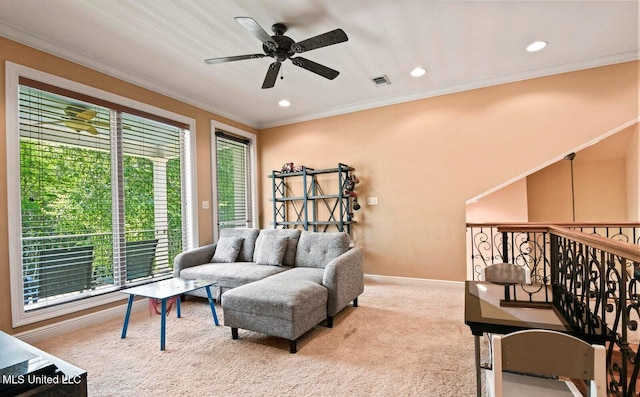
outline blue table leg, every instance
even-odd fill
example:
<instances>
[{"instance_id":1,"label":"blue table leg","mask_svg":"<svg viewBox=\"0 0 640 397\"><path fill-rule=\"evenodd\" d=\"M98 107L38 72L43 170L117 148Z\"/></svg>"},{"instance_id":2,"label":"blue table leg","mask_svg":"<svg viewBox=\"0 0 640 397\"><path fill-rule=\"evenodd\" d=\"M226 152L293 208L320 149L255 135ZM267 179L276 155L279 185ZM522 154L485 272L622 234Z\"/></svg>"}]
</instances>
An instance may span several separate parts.
<instances>
[{"instance_id":1,"label":"blue table leg","mask_svg":"<svg viewBox=\"0 0 640 397\"><path fill-rule=\"evenodd\" d=\"M206 286L205 288L207 293L208 298L212 313L215 325L219 327L219 323L215 308L215 304L211 293L210 286Z\"/></svg>"},{"instance_id":2,"label":"blue table leg","mask_svg":"<svg viewBox=\"0 0 640 397\"><path fill-rule=\"evenodd\" d=\"M165 350L165 340L166 334L165 336L166 322L166 307L167 299L162 299L161 302L161 335L160 350L163 351Z\"/></svg>"},{"instance_id":3,"label":"blue table leg","mask_svg":"<svg viewBox=\"0 0 640 397\"><path fill-rule=\"evenodd\" d=\"M122 331L121 337L123 340L126 336L127 329L128 327L128 323L130 318L130 314L134 297L133 295L129 295L128 303Z\"/></svg>"},{"instance_id":4,"label":"blue table leg","mask_svg":"<svg viewBox=\"0 0 640 397\"><path fill-rule=\"evenodd\" d=\"M181 318L181 313L180 298L181 297L177 296L175 302L176 302L177 318Z\"/></svg>"}]
</instances>

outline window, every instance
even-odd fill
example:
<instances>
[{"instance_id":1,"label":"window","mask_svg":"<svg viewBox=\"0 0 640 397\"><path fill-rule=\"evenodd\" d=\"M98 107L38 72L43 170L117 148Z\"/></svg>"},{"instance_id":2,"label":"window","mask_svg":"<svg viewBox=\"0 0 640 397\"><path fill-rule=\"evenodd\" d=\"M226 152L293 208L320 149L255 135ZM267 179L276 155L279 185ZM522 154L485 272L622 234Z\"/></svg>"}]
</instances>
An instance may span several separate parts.
<instances>
[{"instance_id":1,"label":"window","mask_svg":"<svg viewBox=\"0 0 640 397\"><path fill-rule=\"evenodd\" d=\"M18 122L6 132L18 149L15 161L19 175L8 184L17 187L11 195L9 214L13 213L11 251L12 306L14 326L36 321L122 298L117 289L172 275L173 258L184 249L193 246L189 179L190 125L128 106L134 102L114 96L107 99L100 98L97 90L92 96L25 77L16 77ZM125 105L112 99L130 102Z\"/></svg>"},{"instance_id":2,"label":"window","mask_svg":"<svg viewBox=\"0 0 640 397\"><path fill-rule=\"evenodd\" d=\"M212 126L212 143L214 187L215 206L216 210L213 214L215 228L214 233L214 239L217 238L220 229L229 228L239 228L256 227L257 220L256 195L257 191L255 170L256 158L255 147L256 135L213 121Z\"/></svg>"},{"instance_id":3,"label":"window","mask_svg":"<svg viewBox=\"0 0 640 397\"><path fill-rule=\"evenodd\" d=\"M229 228L250 227L253 223L251 209L250 163L249 156L249 140L233 136L217 130L216 138L217 178L218 222L218 229Z\"/></svg>"}]
</instances>

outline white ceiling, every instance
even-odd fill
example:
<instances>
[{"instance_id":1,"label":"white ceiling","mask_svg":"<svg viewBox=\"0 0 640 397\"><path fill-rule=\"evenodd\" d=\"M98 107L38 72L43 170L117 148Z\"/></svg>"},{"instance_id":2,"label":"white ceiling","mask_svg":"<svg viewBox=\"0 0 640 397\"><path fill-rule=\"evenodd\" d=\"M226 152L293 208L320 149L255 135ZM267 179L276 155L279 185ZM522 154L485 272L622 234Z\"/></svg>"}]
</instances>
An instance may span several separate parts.
<instances>
[{"instance_id":1,"label":"white ceiling","mask_svg":"<svg viewBox=\"0 0 640 397\"><path fill-rule=\"evenodd\" d=\"M23 43L211 111L256 128L263 128L512 81L638 59L638 1L506 1L260 0L2 0L0 4L0 35ZM307 52L304 57L340 71L336 80L328 80L295 66L288 59L282 66L283 80L278 79L274 88L262 90L261 85L272 58L253 59L214 65L204 64L204 58L262 53L260 42L233 19L237 16L252 16L270 35L272 23L281 22L288 26L287 36L298 41L341 27L350 38L347 42ZM528 53L523 49L534 40L549 41L547 48L537 53ZM393 84L377 87L370 79L385 74ZM416 66L427 68L427 74L420 78L409 77L409 72ZM276 103L285 97L292 104L283 109Z\"/></svg>"}]
</instances>

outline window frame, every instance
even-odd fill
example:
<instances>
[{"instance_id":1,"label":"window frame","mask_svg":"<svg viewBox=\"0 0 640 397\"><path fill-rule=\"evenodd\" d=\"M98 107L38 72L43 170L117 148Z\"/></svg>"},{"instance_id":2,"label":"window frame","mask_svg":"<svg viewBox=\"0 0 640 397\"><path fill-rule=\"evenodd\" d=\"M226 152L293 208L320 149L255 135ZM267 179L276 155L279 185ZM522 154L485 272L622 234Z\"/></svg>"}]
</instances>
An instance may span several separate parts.
<instances>
[{"instance_id":1,"label":"window frame","mask_svg":"<svg viewBox=\"0 0 640 397\"><path fill-rule=\"evenodd\" d=\"M193 166L196 162L195 138L196 124L194 119L141 102L41 71L7 61L5 67L6 130L7 166L7 191L9 267L11 298L12 325L14 328L118 301L125 301L127 297L116 289L112 292L106 293L48 307L33 311L25 312L23 298L21 224L20 175L19 90L19 79L26 78L120 105L181 123L188 127L187 138L188 154L184 159L185 164L183 198L186 204L183 208L184 219L188 219L190 224L185 231L187 243L183 248L184 250L198 246L198 238L197 207L193 202L197 196L196 178Z\"/></svg>"},{"instance_id":2,"label":"window frame","mask_svg":"<svg viewBox=\"0 0 640 397\"><path fill-rule=\"evenodd\" d=\"M212 182L211 195L211 199L212 235L215 242L219 239L218 217L217 170L217 157L216 132L219 131L229 134L238 136L249 140L249 147L250 169L251 203L252 223L250 227L257 228L258 222L258 198L257 175L257 135L231 126L215 120L211 120L210 133L211 165L211 178Z\"/></svg>"}]
</instances>

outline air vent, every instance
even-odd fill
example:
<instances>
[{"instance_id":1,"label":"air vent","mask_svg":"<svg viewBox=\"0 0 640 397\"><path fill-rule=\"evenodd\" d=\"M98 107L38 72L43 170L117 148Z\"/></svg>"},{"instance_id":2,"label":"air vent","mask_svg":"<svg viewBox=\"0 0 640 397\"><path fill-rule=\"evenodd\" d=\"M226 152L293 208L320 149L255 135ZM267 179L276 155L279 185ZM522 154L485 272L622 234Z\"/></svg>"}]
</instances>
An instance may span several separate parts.
<instances>
[{"instance_id":1,"label":"air vent","mask_svg":"<svg viewBox=\"0 0 640 397\"><path fill-rule=\"evenodd\" d=\"M387 76L386 75L382 75L382 76L375 77L371 79L373 83L377 86L390 85L391 83Z\"/></svg>"}]
</instances>

